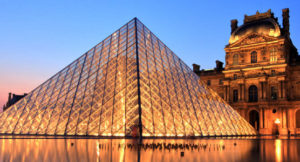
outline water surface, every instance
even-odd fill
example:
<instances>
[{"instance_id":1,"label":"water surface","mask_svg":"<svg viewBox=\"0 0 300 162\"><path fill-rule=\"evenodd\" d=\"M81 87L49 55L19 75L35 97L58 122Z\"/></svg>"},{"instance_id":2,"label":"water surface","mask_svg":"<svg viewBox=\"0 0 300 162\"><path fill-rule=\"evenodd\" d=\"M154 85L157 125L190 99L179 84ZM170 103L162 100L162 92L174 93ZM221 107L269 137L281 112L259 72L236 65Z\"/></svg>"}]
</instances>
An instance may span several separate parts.
<instances>
[{"instance_id":1,"label":"water surface","mask_svg":"<svg viewBox=\"0 0 300 162\"><path fill-rule=\"evenodd\" d=\"M142 143L138 143L138 141L133 139L75 139L35 137L16 137L2 136L0 139L0 162L13 161L26 161L30 162L35 161L39 162L50 161L75 162L95 162L99 161L108 162L112 161L121 162L133 162L137 161L146 162L168 161L177 162L182 162L187 161L191 162L202 161L300 161L300 140L296 138L285 138L277 139L273 137L257 138L242 138L188 139L144 139Z\"/></svg>"}]
</instances>

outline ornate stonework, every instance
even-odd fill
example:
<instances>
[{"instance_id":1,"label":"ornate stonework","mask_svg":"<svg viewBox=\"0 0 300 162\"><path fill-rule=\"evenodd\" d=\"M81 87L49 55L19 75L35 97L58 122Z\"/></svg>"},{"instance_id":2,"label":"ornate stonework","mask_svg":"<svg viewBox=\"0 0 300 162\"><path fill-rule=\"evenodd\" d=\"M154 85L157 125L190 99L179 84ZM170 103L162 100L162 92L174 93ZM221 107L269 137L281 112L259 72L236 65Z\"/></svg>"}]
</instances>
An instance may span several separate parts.
<instances>
[{"instance_id":1,"label":"ornate stonework","mask_svg":"<svg viewBox=\"0 0 300 162\"><path fill-rule=\"evenodd\" d=\"M209 86L213 89L225 100L233 107L249 122L258 130L260 134L300 134L300 118L299 112L300 110L300 59L296 47L293 45L289 36L289 9L283 9L283 25L282 29L270 9L265 13L258 12L254 15L249 16L245 15L244 24L238 27L237 20L231 20L231 36L228 44L225 48L225 57L226 63L225 68L217 68L213 70L201 70L196 73L202 78L200 79L210 84ZM281 123L275 123L275 120L279 121Z\"/></svg>"}]
</instances>

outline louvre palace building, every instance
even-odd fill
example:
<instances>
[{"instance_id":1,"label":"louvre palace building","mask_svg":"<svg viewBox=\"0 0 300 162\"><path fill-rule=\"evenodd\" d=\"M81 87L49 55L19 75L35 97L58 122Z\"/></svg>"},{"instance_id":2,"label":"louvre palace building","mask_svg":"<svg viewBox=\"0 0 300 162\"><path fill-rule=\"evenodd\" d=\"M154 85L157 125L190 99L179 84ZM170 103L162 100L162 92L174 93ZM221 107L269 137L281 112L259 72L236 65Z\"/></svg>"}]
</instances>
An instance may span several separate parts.
<instances>
[{"instance_id":1,"label":"louvre palace building","mask_svg":"<svg viewBox=\"0 0 300 162\"><path fill-rule=\"evenodd\" d=\"M290 35L289 9L282 9L282 18L283 20L281 26L278 20L270 10L264 13L257 12L252 16L245 15L243 24L239 25L237 20L231 20L231 35L229 39L229 43L225 47L225 67L223 67L223 63L217 60L216 67L212 70L208 70L200 69L199 65L193 63L193 71L200 76L200 80L215 91L257 130L262 135L278 134L281 135L291 135L300 134L300 58L296 48L293 44Z\"/></svg>"}]
</instances>

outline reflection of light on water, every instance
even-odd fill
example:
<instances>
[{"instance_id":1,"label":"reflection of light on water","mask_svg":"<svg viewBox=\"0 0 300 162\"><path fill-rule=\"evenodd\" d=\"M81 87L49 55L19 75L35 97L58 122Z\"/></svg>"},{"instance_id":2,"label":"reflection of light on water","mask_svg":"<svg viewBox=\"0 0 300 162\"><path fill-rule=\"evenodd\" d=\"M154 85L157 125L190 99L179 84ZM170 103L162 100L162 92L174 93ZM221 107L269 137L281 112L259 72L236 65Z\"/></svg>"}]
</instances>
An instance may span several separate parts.
<instances>
[{"instance_id":1,"label":"reflection of light on water","mask_svg":"<svg viewBox=\"0 0 300 162\"><path fill-rule=\"evenodd\" d=\"M99 159L100 156L99 143L100 142L96 141L96 147L97 153L96 151L97 155L97 162L99 162L100 157Z\"/></svg>"},{"instance_id":2,"label":"reflection of light on water","mask_svg":"<svg viewBox=\"0 0 300 162\"><path fill-rule=\"evenodd\" d=\"M123 150L121 147L120 157L119 162L123 162L125 157L124 153L125 151L125 147ZM120 144L122 147L125 143L125 141L123 138L120 142Z\"/></svg>"},{"instance_id":3,"label":"reflection of light on water","mask_svg":"<svg viewBox=\"0 0 300 162\"><path fill-rule=\"evenodd\" d=\"M170 161L174 162L181 161L199 161L200 157L202 161L288 161L300 161L297 149L300 144L300 140L285 139L285 140L276 139L261 140L242 138L231 138L203 139L143 139L142 143L138 143L136 139L51 139L25 139L21 138L17 139L0 139L0 162L5 161L34 161L38 162L49 161L59 161L63 162L84 161L98 162L107 161L118 161L134 162L139 160L152 162L161 161ZM179 156L184 151L184 157Z\"/></svg>"},{"instance_id":4,"label":"reflection of light on water","mask_svg":"<svg viewBox=\"0 0 300 162\"><path fill-rule=\"evenodd\" d=\"M276 156L275 154L276 158L276 161L279 161L277 162L282 161L281 152L281 140L280 139L276 139L275 142Z\"/></svg>"},{"instance_id":5,"label":"reflection of light on water","mask_svg":"<svg viewBox=\"0 0 300 162\"><path fill-rule=\"evenodd\" d=\"M224 142L225 141L221 140L219 141L219 145L224 146Z\"/></svg>"}]
</instances>

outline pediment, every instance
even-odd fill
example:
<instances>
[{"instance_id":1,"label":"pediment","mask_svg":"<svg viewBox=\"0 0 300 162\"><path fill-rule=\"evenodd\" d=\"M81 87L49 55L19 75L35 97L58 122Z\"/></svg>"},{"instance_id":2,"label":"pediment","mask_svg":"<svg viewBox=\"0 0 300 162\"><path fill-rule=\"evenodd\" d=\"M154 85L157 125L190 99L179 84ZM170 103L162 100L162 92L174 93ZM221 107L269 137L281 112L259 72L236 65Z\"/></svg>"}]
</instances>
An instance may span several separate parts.
<instances>
[{"instance_id":1,"label":"pediment","mask_svg":"<svg viewBox=\"0 0 300 162\"><path fill-rule=\"evenodd\" d=\"M232 44L229 45L229 47L236 47L241 46L254 44L266 42L277 40L278 40L278 38L269 36L262 35L254 33L250 33L252 34L249 34L241 38L236 42Z\"/></svg>"}]
</instances>

